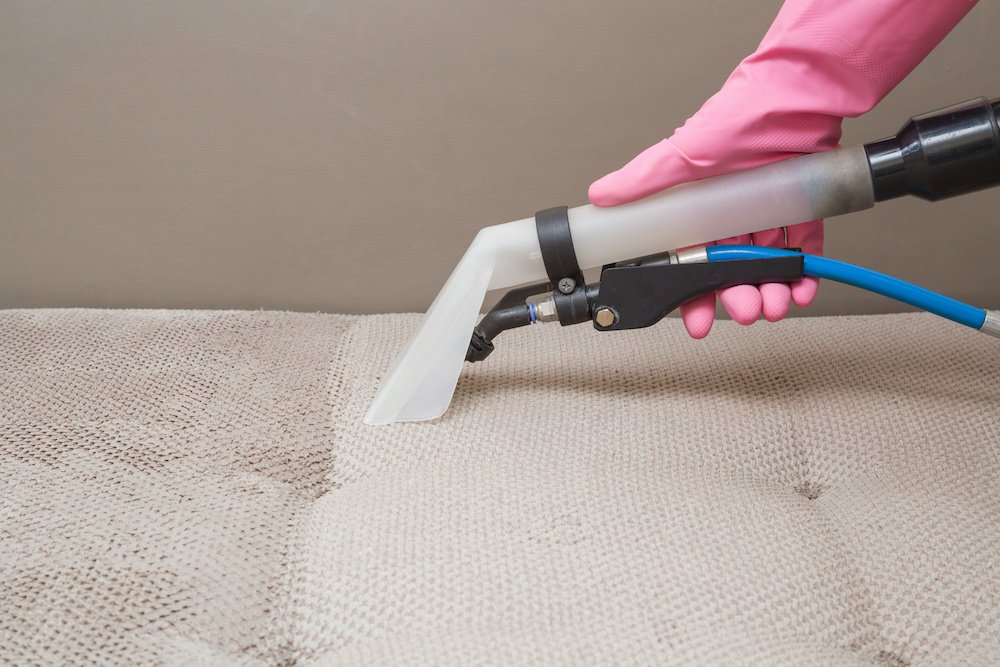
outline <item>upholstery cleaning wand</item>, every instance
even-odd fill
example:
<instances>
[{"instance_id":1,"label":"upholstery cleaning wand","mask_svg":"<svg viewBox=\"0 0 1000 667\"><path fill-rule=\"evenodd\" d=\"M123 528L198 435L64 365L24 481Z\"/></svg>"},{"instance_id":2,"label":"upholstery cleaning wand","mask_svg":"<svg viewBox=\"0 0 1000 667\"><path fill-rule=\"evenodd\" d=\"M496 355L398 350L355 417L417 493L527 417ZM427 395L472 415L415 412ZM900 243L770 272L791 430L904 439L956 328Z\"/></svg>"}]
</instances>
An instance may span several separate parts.
<instances>
[{"instance_id":1,"label":"upholstery cleaning wand","mask_svg":"<svg viewBox=\"0 0 1000 667\"><path fill-rule=\"evenodd\" d=\"M861 146L802 156L743 171L687 183L627 205L602 209L591 205L547 209L529 218L481 229L388 373L364 419L368 425L433 419L445 413L457 384L463 361L482 361L494 348L493 339L503 330L553 319L565 325L591 321L599 332L651 326L682 302L701 294L735 284L792 281L808 275L845 282L905 302L1000 338L1000 316L867 269L794 251L748 246L718 246L671 253L671 249L871 208L875 202L910 194L933 201L1000 184L1000 101L982 98L912 118L896 136ZM510 287L536 281L542 282L510 291L476 326L476 319L487 290ZM603 266L600 282L586 285L580 269Z\"/></svg>"}]
</instances>

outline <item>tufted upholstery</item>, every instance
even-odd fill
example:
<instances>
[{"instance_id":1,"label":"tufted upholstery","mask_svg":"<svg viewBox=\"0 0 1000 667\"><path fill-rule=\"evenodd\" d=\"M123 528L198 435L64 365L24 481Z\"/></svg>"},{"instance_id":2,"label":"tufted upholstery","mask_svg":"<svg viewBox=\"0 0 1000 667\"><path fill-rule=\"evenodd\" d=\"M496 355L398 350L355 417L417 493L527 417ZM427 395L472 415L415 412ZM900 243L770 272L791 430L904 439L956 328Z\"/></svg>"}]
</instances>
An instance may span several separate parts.
<instances>
[{"instance_id":1,"label":"tufted upholstery","mask_svg":"<svg viewBox=\"0 0 1000 667\"><path fill-rule=\"evenodd\" d=\"M689 341L676 320L639 333L599 334L586 327L542 326L505 333L491 359L466 369L451 410L438 422L370 428L359 422L389 361L418 320L415 315L347 316L266 312L0 311L0 663L332 664L691 663L905 665L1000 663L1000 349L996 341L924 315L800 319L746 330L726 322L707 341Z\"/></svg>"}]
</instances>

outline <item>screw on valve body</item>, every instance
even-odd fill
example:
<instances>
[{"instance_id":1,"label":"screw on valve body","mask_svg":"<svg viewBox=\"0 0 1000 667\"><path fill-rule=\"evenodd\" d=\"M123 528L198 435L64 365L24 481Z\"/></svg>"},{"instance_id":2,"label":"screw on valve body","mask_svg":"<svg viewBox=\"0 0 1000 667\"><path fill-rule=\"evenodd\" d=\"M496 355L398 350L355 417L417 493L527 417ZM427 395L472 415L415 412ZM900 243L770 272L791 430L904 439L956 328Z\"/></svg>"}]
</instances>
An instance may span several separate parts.
<instances>
[{"instance_id":1,"label":"screw on valve body","mask_svg":"<svg viewBox=\"0 0 1000 667\"><path fill-rule=\"evenodd\" d=\"M567 277L560 279L557 286L559 291L564 294L570 294L575 290L576 286L576 281L572 278Z\"/></svg>"}]
</instances>

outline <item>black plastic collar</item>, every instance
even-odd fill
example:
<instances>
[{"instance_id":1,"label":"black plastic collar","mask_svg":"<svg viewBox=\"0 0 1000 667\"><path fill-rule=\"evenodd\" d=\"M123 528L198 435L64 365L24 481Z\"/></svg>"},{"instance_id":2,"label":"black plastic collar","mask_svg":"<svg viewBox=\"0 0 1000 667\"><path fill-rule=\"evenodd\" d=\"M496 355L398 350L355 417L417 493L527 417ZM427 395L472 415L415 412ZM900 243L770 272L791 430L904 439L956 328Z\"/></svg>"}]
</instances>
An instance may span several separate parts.
<instances>
[{"instance_id":1,"label":"black plastic collar","mask_svg":"<svg viewBox=\"0 0 1000 667\"><path fill-rule=\"evenodd\" d=\"M542 210L535 214L536 229L543 261L549 279L556 287L563 278L572 278L578 286L583 283L583 277L575 253L568 218L568 207L562 206Z\"/></svg>"}]
</instances>

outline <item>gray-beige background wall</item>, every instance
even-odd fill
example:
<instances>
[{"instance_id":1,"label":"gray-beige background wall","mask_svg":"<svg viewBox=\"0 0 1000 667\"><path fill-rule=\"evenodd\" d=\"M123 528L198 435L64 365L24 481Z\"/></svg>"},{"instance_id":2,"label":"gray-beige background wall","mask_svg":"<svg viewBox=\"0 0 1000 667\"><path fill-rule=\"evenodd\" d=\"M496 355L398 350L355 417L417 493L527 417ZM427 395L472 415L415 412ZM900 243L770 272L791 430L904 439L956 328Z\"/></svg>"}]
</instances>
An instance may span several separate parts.
<instances>
[{"instance_id":1,"label":"gray-beige background wall","mask_svg":"<svg viewBox=\"0 0 1000 667\"><path fill-rule=\"evenodd\" d=\"M419 311L425 309L479 227L524 217L548 205L584 203L589 183L668 134L715 92L738 61L755 48L781 3L773 1L692 0L400 2L325 0L0 0L0 307L260 308L339 312ZM987 307L1000 307L999 190L936 204L904 200L827 224L827 254L886 271ZM981 95L1000 97L999 3L985 1L873 113L845 123L845 145L892 134L910 115ZM895 310L893 303L828 283L810 314Z\"/></svg>"}]
</instances>

